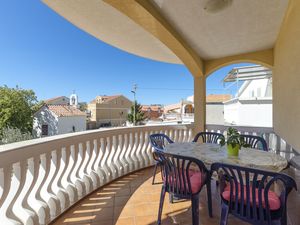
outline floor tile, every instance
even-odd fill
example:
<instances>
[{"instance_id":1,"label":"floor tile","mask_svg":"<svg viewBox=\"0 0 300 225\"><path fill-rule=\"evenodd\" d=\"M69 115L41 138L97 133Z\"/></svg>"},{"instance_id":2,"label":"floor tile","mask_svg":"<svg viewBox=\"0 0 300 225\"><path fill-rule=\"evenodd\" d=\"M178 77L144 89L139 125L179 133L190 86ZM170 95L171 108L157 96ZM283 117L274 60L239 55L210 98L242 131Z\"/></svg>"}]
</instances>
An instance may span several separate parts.
<instances>
[{"instance_id":1,"label":"floor tile","mask_svg":"<svg viewBox=\"0 0 300 225\"><path fill-rule=\"evenodd\" d=\"M99 189L81 201L71 208L53 223L53 225L130 225L157 225L157 218L161 187L161 183L152 185L152 167L144 170L137 172L119 179ZM166 194L164 202L162 217L162 225L172 225L176 224L183 225L191 225L192 221L191 204L190 200L186 200L174 201L174 203L170 203L168 194ZM220 198L214 182L212 183L213 218L208 217L206 189L204 188L200 194L199 215L200 225L218 225L220 218ZM293 191L290 195L288 201L288 225L299 225L300 217L298 212L300 207L300 196L299 192ZM289 169L284 172L296 178L296 182L300 184L300 172ZM230 215L227 223L243 225L247 224ZM156 182L161 182L160 174L156 175Z\"/></svg>"}]
</instances>

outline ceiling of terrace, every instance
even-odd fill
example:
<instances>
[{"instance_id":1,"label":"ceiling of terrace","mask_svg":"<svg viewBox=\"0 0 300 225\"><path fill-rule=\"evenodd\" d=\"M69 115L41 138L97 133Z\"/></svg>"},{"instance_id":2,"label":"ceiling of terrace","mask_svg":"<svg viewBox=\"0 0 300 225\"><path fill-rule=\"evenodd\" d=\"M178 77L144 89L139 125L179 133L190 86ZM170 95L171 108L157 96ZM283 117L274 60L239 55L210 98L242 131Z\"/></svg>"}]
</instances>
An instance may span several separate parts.
<instances>
[{"instance_id":1,"label":"ceiling of terrace","mask_svg":"<svg viewBox=\"0 0 300 225\"><path fill-rule=\"evenodd\" d=\"M208 0L190 0L186 1L180 0L151 0L161 14L190 45L198 54L202 58L207 60L268 49L273 48L288 4L288 0L232 0L231 5L224 9L214 13L203 10ZM212 2L215 0L210 0Z\"/></svg>"},{"instance_id":2,"label":"ceiling of terrace","mask_svg":"<svg viewBox=\"0 0 300 225\"><path fill-rule=\"evenodd\" d=\"M43 0L48 6L73 24L95 37L113 46L136 55L160 61L175 63L182 63L175 54L160 41L145 30L125 15L101 0Z\"/></svg>"},{"instance_id":3,"label":"ceiling of terrace","mask_svg":"<svg viewBox=\"0 0 300 225\"><path fill-rule=\"evenodd\" d=\"M225 1L232 1L231 5L224 9L213 13L205 10L205 4L209 1L223 1L221 0L148 0L154 9L173 29L176 38L180 37L196 54L205 60L215 59L230 56L273 48L288 4L288 0L222 0ZM176 56L172 51L176 52L176 48L171 50L159 40L158 36L155 36L142 26L135 22L116 8L105 2L112 2L114 6L119 5L122 9L128 8L130 4L143 5L143 0L100 0L42 0L52 9L78 27L99 39L109 44L126 51L140 56L164 62L181 63L180 55ZM139 15L138 9L134 8L132 12ZM152 24L151 29L155 29L156 24ZM142 22L145 18L140 18ZM154 12L149 11L150 14Z\"/></svg>"}]
</instances>

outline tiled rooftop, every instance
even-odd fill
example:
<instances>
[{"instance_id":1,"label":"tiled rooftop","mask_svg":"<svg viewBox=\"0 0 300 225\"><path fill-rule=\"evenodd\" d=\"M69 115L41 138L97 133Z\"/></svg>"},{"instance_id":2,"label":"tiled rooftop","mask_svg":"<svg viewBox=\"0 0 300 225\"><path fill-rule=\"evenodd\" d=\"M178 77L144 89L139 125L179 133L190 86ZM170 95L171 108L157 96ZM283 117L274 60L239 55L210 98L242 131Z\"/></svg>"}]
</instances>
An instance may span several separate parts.
<instances>
[{"instance_id":1,"label":"tiled rooftop","mask_svg":"<svg viewBox=\"0 0 300 225\"><path fill-rule=\"evenodd\" d=\"M60 117L75 116L85 116L86 114L86 113L79 110L79 109L72 107L74 106L64 105L47 105L47 106L51 112L52 111L55 114Z\"/></svg>"},{"instance_id":2,"label":"tiled rooftop","mask_svg":"<svg viewBox=\"0 0 300 225\"><path fill-rule=\"evenodd\" d=\"M112 225L152 225L156 224L160 193L161 189L160 175L157 175L157 184L152 185L152 167L123 177L99 189L75 205L53 223L53 225ZM182 201L171 204L168 200L168 195L166 195L162 220L162 225L169 225L173 224L188 225L192 224L191 209L190 201ZM214 217L209 219L206 204L206 190L202 190L200 198L200 224L205 225L215 225L219 224L219 219L220 211L219 207L220 203L219 195L214 182L212 182L213 210ZM294 191L289 195L288 204L288 225L298 225L300 220L299 210L300 202L300 197L298 192ZM295 177L298 185L300 188L300 173L288 168L285 172ZM235 218L229 217L228 224L247 224Z\"/></svg>"}]
</instances>

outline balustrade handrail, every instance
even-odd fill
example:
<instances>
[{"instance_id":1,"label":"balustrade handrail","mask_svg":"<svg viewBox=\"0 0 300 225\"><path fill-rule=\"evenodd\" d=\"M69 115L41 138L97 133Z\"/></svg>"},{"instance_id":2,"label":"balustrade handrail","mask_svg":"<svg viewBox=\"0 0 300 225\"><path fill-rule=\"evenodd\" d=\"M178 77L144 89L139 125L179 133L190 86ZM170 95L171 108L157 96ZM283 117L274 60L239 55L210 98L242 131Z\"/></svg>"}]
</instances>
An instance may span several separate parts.
<instances>
[{"instance_id":1,"label":"balustrade handrail","mask_svg":"<svg viewBox=\"0 0 300 225\"><path fill-rule=\"evenodd\" d=\"M209 130L219 130L224 131L228 129L230 127L236 128L239 131L245 133L245 132L254 133L273 133L274 131L272 127L266 127L248 126L230 125L222 125L210 124L206 124L206 129Z\"/></svg>"},{"instance_id":2,"label":"balustrade handrail","mask_svg":"<svg viewBox=\"0 0 300 225\"><path fill-rule=\"evenodd\" d=\"M193 125L191 124L181 124L175 125L173 124L157 125L152 125L142 126L126 127L122 127L104 128L96 130L91 130L52 136L40 138L12 143L10 144L0 145L0 164L1 166L8 163L11 163L10 158L6 158L7 154L11 154L16 151L20 153L21 150L23 155L17 156L16 155L17 159L12 157L11 161L17 161L20 157L24 158L24 154L28 151L32 152L34 148L38 148L35 153L45 152L45 149L41 148L42 147L51 145L52 151L56 147L58 143L62 146L66 142L71 142L76 143L81 142L84 140L89 140L97 138L101 135L101 137L104 137L125 134L129 132L139 131L138 130L142 131L165 130L166 128L169 130L181 128L186 127L186 129L192 129Z\"/></svg>"},{"instance_id":3,"label":"balustrade handrail","mask_svg":"<svg viewBox=\"0 0 300 225\"><path fill-rule=\"evenodd\" d=\"M182 125L159 125L111 128L66 134L9 144L0 146L0 222L6 225L14 224L47 224L79 200L94 190L117 178L137 170L153 165L152 150L148 138L151 133L164 133L177 142L192 141L192 124Z\"/></svg>"},{"instance_id":4,"label":"balustrade handrail","mask_svg":"<svg viewBox=\"0 0 300 225\"><path fill-rule=\"evenodd\" d=\"M48 224L71 206L94 190L114 180L131 172L153 165L152 150L149 140L149 135L153 133L164 133L176 142L188 142L193 139L192 124L181 124L175 125L162 125L141 126L117 128L110 128L60 135L10 144L0 146L0 218L1 224L9 225L24 224ZM270 145L275 143L275 147L290 149L292 148L276 135L271 128L237 127L241 132L258 133L264 135ZM207 125L207 129L213 130L217 132L224 132L228 126Z\"/></svg>"},{"instance_id":5,"label":"balustrade handrail","mask_svg":"<svg viewBox=\"0 0 300 225\"><path fill-rule=\"evenodd\" d=\"M274 131L272 127L265 127L247 126L225 125L206 124L206 130L220 133L225 134L225 131L230 127L236 128L240 133L245 134L255 135L262 136L266 141L270 151L272 151L277 154L279 154L283 156L289 160L295 155L299 154L300 153L291 146L283 139L278 135Z\"/></svg>"}]
</instances>

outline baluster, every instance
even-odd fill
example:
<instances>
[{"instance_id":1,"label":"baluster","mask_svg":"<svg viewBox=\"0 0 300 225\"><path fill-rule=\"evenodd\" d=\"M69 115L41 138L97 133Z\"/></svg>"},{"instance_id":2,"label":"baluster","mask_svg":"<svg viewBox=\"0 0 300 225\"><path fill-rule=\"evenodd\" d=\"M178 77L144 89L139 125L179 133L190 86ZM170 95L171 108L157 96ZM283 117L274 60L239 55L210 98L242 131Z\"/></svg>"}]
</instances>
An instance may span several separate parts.
<instances>
[{"instance_id":1,"label":"baluster","mask_svg":"<svg viewBox=\"0 0 300 225\"><path fill-rule=\"evenodd\" d=\"M73 204L78 199L78 195L76 187L72 180L72 173L76 165L76 162L77 156L75 156L75 149L74 145L72 145L67 148L63 152L62 156L64 161L67 166L67 169L62 179L62 184L69 196L70 205L71 204Z\"/></svg>"},{"instance_id":2,"label":"baluster","mask_svg":"<svg viewBox=\"0 0 300 225\"><path fill-rule=\"evenodd\" d=\"M101 167L100 164L101 160L103 157L103 153L101 149L101 141L99 147L98 145L98 140L94 140L94 146L96 158L94 163L92 167L92 169L96 175L97 181L98 182L96 186L93 187L97 188L104 184L105 177L105 173Z\"/></svg>"},{"instance_id":3,"label":"baluster","mask_svg":"<svg viewBox=\"0 0 300 225\"><path fill-rule=\"evenodd\" d=\"M125 150L126 150L125 147L126 147L125 144L124 134L121 134L119 135L118 136L119 139L118 144L119 142L118 147L119 151L118 158L117 157L118 162L120 165L120 176L126 175L125 174L125 170L126 164L123 159Z\"/></svg>"},{"instance_id":4,"label":"baluster","mask_svg":"<svg viewBox=\"0 0 300 225\"><path fill-rule=\"evenodd\" d=\"M71 199L74 199L74 191L72 192L73 189L68 189L69 183L68 185L67 178L68 174L69 176L70 167L69 163L70 153L64 146L59 154L59 155L61 159L60 161L61 165L61 172L59 172L58 178L56 182L54 183L57 183L58 193L59 198L61 201L61 203L63 202L62 199L66 199L65 200L64 204L61 204L61 206L62 211L69 207L71 202Z\"/></svg>"},{"instance_id":5,"label":"baluster","mask_svg":"<svg viewBox=\"0 0 300 225\"><path fill-rule=\"evenodd\" d=\"M29 169L32 174L33 174L33 178L34 184L32 189L29 193L28 199L28 203L38 216L39 222L39 224L47 224L50 220L50 209L47 203L42 199L41 194L41 189L47 177L46 175L46 171L43 164L43 167L42 164L42 156L38 156L33 158L33 167L29 165Z\"/></svg>"},{"instance_id":6,"label":"baluster","mask_svg":"<svg viewBox=\"0 0 300 225\"><path fill-rule=\"evenodd\" d=\"M19 161L18 163L14 163L12 167L13 168L12 172L12 176L11 183L10 192L8 197L9 201L9 203L6 210L6 215L9 219L10 220L9 225L12 221L13 224L22 224L22 222L16 215L16 201L22 189L23 184L25 179L24 178L25 175L24 170L24 162L20 163Z\"/></svg>"},{"instance_id":7,"label":"baluster","mask_svg":"<svg viewBox=\"0 0 300 225\"><path fill-rule=\"evenodd\" d=\"M174 131L174 135L172 140L175 142L177 142L178 138L178 131L176 128Z\"/></svg>"},{"instance_id":8,"label":"baluster","mask_svg":"<svg viewBox=\"0 0 300 225\"><path fill-rule=\"evenodd\" d=\"M91 161L90 159L90 164L88 168L88 173L89 173L92 180L93 190L94 190L100 186L103 180L97 172L97 166L100 160L101 159L97 156L100 156L100 151L99 151L97 143L98 143L96 139L94 141L93 139L92 157ZM103 176L102 177L103 179Z\"/></svg>"},{"instance_id":9,"label":"baluster","mask_svg":"<svg viewBox=\"0 0 300 225\"><path fill-rule=\"evenodd\" d=\"M281 148L281 139L276 133L276 154L280 154Z\"/></svg>"},{"instance_id":10,"label":"baluster","mask_svg":"<svg viewBox=\"0 0 300 225\"><path fill-rule=\"evenodd\" d=\"M170 131L171 130L167 129L164 131L165 135L167 135L168 137L172 136L170 135Z\"/></svg>"},{"instance_id":11,"label":"baluster","mask_svg":"<svg viewBox=\"0 0 300 225\"><path fill-rule=\"evenodd\" d=\"M0 213L1 223L5 224L6 225L10 225L21 224L20 221L16 220L16 218L11 218L12 210L12 208L11 203L17 191L17 186L15 186L15 174L14 176L15 170L15 165L10 165L1 169L1 180L0 185L1 189L0 210L1 208Z\"/></svg>"},{"instance_id":12,"label":"baluster","mask_svg":"<svg viewBox=\"0 0 300 225\"><path fill-rule=\"evenodd\" d=\"M25 194L22 200L21 205L28 211L29 215L33 222L33 224L41 224L40 220L39 222L39 217L35 210L30 205L30 194L33 193L33 190L37 180L38 174L39 173L35 173L35 170L38 170L39 164L39 160L35 158L31 158L26 162L28 163L27 167L27 176L26 174L27 179L25 183L29 186L28 187L24 192Z\"/></svg>"},{"instance_id":13,"label":"baluster","mask_svg":"<svg viewBox=\"0 0 300 225\"><path fill-rule=\"evenodd\" d=\"M144 141L143 136L143 132L141 131L140 130L137 134L138 143L137 147L136 154L138 161L137 167L136 169L144 168L143 167L144 163L144 159L142 153L143 143Z\"/></svg>"},{"instance_id":14,"label":"baluster","mask_svg":"<svg viewBox=\"0 0 300 225\"><path fill-rule=\"evenodd\" d=\"M181 129L178 130L179 135L178 138L178 142L183 142L184 134L183 135L183 130Z\"/></svg>"},{"instance_id":15,"label":"baluster","mask_svg":"<svg viewBox=\"0 0 300 225\"><path fill-rule=\"evenodd\" d=\"M105 164L108 170L109 170L110 178L111 180L115 179L116 175L116 172L114 166L112 162L113 153L112 152L112 146L113 144L111 139L113 138L110 137L106 137L106 149L107 157L105 161Z\"/></svg>"},{"instance_id":16,"label":"baluster","mask_svg":"<svg viewBox=\"0 0 300 225\"><path fill-rule=\"evenodd\" d=\"M82 181L85 184L86 194L91 192L92 190L92 181L90 176L88 172L87 171L88 163L89 165L92 156L90 144L91 141L86 141L83 150L83 162L79 171L79 174Z\"/></svg>"},{"instance_id":17,"label":"baluster","mask_svg":"<svg viewBox=\"0 0 300 225\"><path fill-rule=\"evenodd\" d=\"M62 187L61 180L63 175L63 171L64 173L66 169L66 166L64 162L62 162L62 153L63 149L61 149L53 152L52 153L52 162L55 168L56 168L56 172L53 176L53 180L50 183L50 189L52 194L56 196L59 200L60 204L60 210L62 211L69 206L69 197L66 191L63 186Z\"/></svg>"},{"instance_id":18,"label":"baluster","mask_svg":"<svg viewBox=\"0 0 300 225\"><path fill-rule=\"evenodd\" d=\"M184 127L182 127L180 128L182 133L180 134L182 135L181 142L185 142L186 134L186 129L185 131Z\"/></svg>"},{"instance_id":19,"label":"baluster","mask_svg":"<svg viewBox=\"0 0 300 225\"><path fill-rule=\"evenodd\" d=\"M149 146L147 150L148 155L149 157L149 161L150 159L149 165L154 165L155 162L153 158L153 149L149 138L151 134L155 133L151 130L149 131L148 140L148 146Z\"/></svg>"},{"instance_id":20,"label":"baluster","mask_svg":"<svg viewBox=\"0 0 300 225\"><path fill-rule=\"evenodd\" d=\"M53 219L57 216L60 211L60 204L57 198L52 192L50 188L51 188L51 182L56 171L55 165L53 165L53 162L51 158L51 153L53 152L47 152L41 156L42 166L45 172L45 178L46 178L43 183L40 191L42 199L46 202L49 207L50 211L50 218Z\"/></svg>"},{"instance_id":21,"label":"baluster","mask_svg":"<svg viewBox=\"0 0 300 225\"><path fill-rule=\"evenodd\" d=\"M33 182L33 177L28 170L28 165L27 160L24 160L19 163L16 164L16 169L15 173L19 186L18 190L14 198L16 200L11 202L13 212L16 217L20 221L24 224L30 224L37 223L38 219L34 211L29 208L25 208L24 201L25 196L28 195L28 191L30 187Z\"/></svg>"},{"instance_id":22,"label":"baluster","mask_svg":"<svg viewBox=\"0 0 300 225\"><path fill-rule=\"evenodd\" d=\"M113 136L113 143L114 155L112 159L113 159L113 163L115 168L116 168L117 176L115 177L117 177L121 176L122 172L122 167L120 162L119 161L119 157L121 152L120 145L121 144L119 135L115 136Z\"/></svg>"},{"instance_id":23,"label":"baluster","mask_svg":"<svg viewBox=\"0 0 300 225\"><path fill-rule=\"evenodd\" d=\"M179 129L177 129L177 137L176 141L174 140L176 142L180 142L181 140L181 130Z\"/></svg>"},{"instance_id":24,"label":"baluster","mask_svg":"<svg viewBox=\"0 0 300 225\"><path fill-rule=\"evenodd\" d=\"M130 132L129 135L129 145L128 150L126 156L127 161L129 162L129 169L128 173L129 172L133 171L134 166L134 162L132 158L132 153L134 146L134 140L132 132Z\"/></svg>"},{"instance_id":25,"label":"baluster","mask_svg":"<svg viewBox=\"0 0 300 225\"><path fill-rule=\"evenodd\" d=\"M146 130L142 131L142 140L143 138L142 148L141 152L143 160L143 168L145 168L148 164L149 166L149 155L147 154L147 150L149 143L149 139L148 139L149 137L148 132L149 131Z\"/></svg>"},{"instance_id":26,"label":"baluster","mask_svg":"<svg viewBox=\"0 0 300 225\"><path fill-rule=\"evenodd\" d=\"M80 174L81 172L82 167L84 160L85 151L83 149L83 144L81 143L78 144L78 148L77 155L78 155L77 159L78 163L77 162L76 167L74 170L75 173L73 174L75 175L73 179L74 179L73 181L75 182L75 186L78 192L79 199L83 197L87 193L86 191L86 187L84 182L81 177L82 174Z\"/></svg>"},{"instance_id":27,"label":"baluster","mask_svg":"<svg viewBox=\"0 0 300 225\"><path fill-rule=\"evenodd\" d=\"M138 143L139 145L138 140L138 136L137 132L134 132L134 145L132 150L131 157L133 160L133 164L134 162L133 167L134 165L133 170L137 170L138 166L138 160L137 155Z\"/></svg>"},{"instance_id":28,"label":"baluster","mask_svg":"<svg viewBox=\"0 0 300 225\"><path fill-rule=\"evenodd\" d=\"M188 140L188 133L186 129L183 129L183 142L187 142Z\"/></svg>"},{"instance_id":29,"label":"baluster","mask_svg":"<svg viewBox=\"0 0 300 225\"><path fill-rule=\"evenodd\" d=\"M107 140L106 138L101 138L100 142L101 144L101 152L103 152L103 158L101 158L100 162L99 171L100 174L103 169L105 176L105 183L109 182L112 178L112 173L108 165L108 161L107 159L109 155L109 152L107 146L108 145Z\"/></svg>"},{"instance_id":30,"label":"baluster","mask_svg":"<svg viewBox=\"0 0 300 225\"><path fill-rule=\"evenodd\" d=\"M266 141L268 147L270 150L270 134L268 133L264 133L264 135L263 136Z\"/></svg>"},{"instance_id":31,"label":"baluster","mask_svg":"<svg viewBox=\"0 0 300 225\"><path fill-rule=\"evenodd\" d=\"M72 145L71 148L71 158L74 163L72 166L69 177L70 178L69 181L74 187L76 191L76 195L74 195L78 198L76 200L81 198L83 196L83 192L80 182L78 185L77 178L77 172L81 162L81 159L79 151L79 146L77 145Z\"/></svg>"},{"instance_id":32,"label":"baluster","mask_svg":"<svg viewBox=\"0 0 300 225\"><path fill-rule=\"evenodd\" d=\"M149 139L149 132L147 131L145 131L144 136L144 147L142 152L145 160L145 164L144 165L145 167L150 165L151 161L151 157L152 155L150 151L151 151L151 147Z\"/></svg>"},{"instance_id":33,"label":"baluster","mask_svg":"<svg viewBox=\"0 0 300 225\"><path fill-rule=\"evenodd\" d=\"M123 170L124 174L127 174L129 170L129 162L127 160L127 155L129 146L128 135L129 134L125 133L122 138L124 141L123 140L122 154L120 154L120 161L122 162L123 166Z\"/></svg>"},{"instance_id":34,"label":"baluster","mask_svg":"<svg viewBox=\"0 0 300 225\"><path fill-rule=\"evenodd\" d=\"M193 129L191 128L189 128L189 141L190 143L193 139Z\"/></svg>"},{"instance_id":35,"label":"baluster","mask_svg":"<svg viewBox=\"0 0 300 225\"><path fill-rule=\"evenodd\" d=\"M107 158L107 163L112 174L112 179L116 179L117 175L117 168L113 160L114 156L116 152L116 150L114 148L116 143L116 139L114 135L113 137L107 137L107 144L108 142L107 148L109 155L108 160Z\"/></svg>"},{"instance_id":36,"label":"baluster","mask_svg":"<svg viewBox=\"0 0 300 225\"><path fill-rule=\"evenodd\" d=\"M171 140L173 140L174 132L174 130L172 129L170 130L169 131L169 136Z\"/></svg>"}]
</instances>

